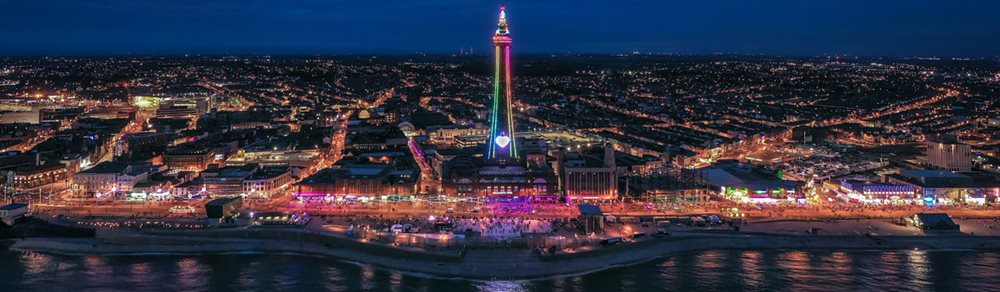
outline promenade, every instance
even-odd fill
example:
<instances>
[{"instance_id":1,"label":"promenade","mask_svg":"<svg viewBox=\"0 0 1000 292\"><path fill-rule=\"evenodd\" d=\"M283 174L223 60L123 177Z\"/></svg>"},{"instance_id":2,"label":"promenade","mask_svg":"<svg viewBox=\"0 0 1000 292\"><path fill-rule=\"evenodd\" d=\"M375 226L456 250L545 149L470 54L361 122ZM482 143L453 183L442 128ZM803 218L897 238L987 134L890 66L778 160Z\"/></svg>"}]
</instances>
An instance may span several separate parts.
<instances>
[{"instance_id":1,"label":"promenade","mask_svg":"<svg viewBox=\"0 0 1000 292\"><path fill-rule=\"evenodd\" d=\"M528 279L591 272L604 269L635 264L666 256L704 250L771 250L775 249L824 250L964 249L971 250L1000 250L1000 235L972 235L963 232L899 235L843 235L850 232L834 232L830 235L807 235L777 228L794 222L760 223L760 225L773 224L770 231L738 232L723 230L676 231L669 237L644 239L625 244L591 250L543 255L533 249L507 248L503 249L469 248L453 252L427 252L379 244L361 243L355 240L300 228L252 229L218 231L208 230L175 232L156 234L133 232L100 232L97 238L84 239L42 238L21 239L11 246L16 250L64 254L120 255L234 253L258 252L263 253L289 253L328 257L332 259L371 265L381 268L439 276L478 279ZM854 223L844 222L839 226L862 226Z\"/></svg>"}]
</instances>

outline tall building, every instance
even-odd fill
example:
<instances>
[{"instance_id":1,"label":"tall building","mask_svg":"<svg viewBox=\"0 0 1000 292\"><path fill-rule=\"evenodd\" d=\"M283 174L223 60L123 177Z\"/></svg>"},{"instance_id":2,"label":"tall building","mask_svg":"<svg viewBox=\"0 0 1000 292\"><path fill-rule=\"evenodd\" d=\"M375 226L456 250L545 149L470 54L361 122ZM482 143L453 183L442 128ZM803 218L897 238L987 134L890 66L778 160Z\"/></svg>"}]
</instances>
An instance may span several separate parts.
<instances>
[{"instance_id":1,"label":"tall building","mask_svg":"<svg viewBox=\"0 0 1000 292\"><path fill-rule=\"evenodd\" d=\"M603 149L603 156L580 153L561 154L561 167L563 174L563 184L567 201L613 200L617 198L618 188L618 180L614 149L610 144L606 144Z\"/></svg>"},{"instance_id":2,"label":"tall building","mask_svg":"<svg viewBox=\"0 0 1000 292\"><path fill-rule=\"evenodd\" d=\"M500 164L504 164L518 159L517 144L515 139L514 124L512 113L512 92L510 50L512 40L510 36L504 7L501 7L497 29L493 37L495 61L494 90L488 142L487 159Z\"/></svg>"},{"instance_id":3,"label":"tall building","mask_svg":"<svg viewBox=\"0 0 1000 292\"><path fill-rule=\"evenodd\" d=\"M520 203L558 200L558 179L550 166L545 160L545 144L515 139L515 131L512 113L512 74L510 70L510 49L511 43L505 11L502 6L497 29L493 37L495 61L494 92L486 155L476 156L470 153L463 153L455 155L444 155L439 148L436 157L452 156L434 166L441 172L442 188L445 193L460 196L470 196L485 197L486 203ZM525 155L536 159L523 159ZM526 148L520 152L518 146Z\"/></svg>"},{"instance_id":4,"label":"tall building","mask_svg":"<svg viewBox=\"0 0 1000 292\"><path fill-rule=\"evenodd\" d=\"M972 167L971 147L953 139L936 139L927 141L927 163L935 167L952 171L970 171Z\"/></svg>"}]
</instances>

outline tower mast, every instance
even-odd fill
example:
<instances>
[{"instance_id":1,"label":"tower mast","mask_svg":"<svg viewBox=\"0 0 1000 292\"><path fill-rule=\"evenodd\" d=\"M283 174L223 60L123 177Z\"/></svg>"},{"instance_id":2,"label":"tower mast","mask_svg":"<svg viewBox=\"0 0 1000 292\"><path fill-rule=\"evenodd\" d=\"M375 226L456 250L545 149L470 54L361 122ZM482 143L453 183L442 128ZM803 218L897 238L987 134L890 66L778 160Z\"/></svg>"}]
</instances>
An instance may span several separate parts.
<instances>
[{"instance_id":1,"label":"tower mast","mask_svg":"<svg viewBox=\"0 0 1000 292\"><path fill-rule=\"evenodd\" d=\"M495 60L494 89L490 127L490 133L488 141L487 159L503 164L518 159L517 145L515 140L514 123L512 109L512 92L510 51L512 39L509 34L509 28L506 17L505 7L501 7L497 28L493 38Z\"/></svg>"}]
</instances>

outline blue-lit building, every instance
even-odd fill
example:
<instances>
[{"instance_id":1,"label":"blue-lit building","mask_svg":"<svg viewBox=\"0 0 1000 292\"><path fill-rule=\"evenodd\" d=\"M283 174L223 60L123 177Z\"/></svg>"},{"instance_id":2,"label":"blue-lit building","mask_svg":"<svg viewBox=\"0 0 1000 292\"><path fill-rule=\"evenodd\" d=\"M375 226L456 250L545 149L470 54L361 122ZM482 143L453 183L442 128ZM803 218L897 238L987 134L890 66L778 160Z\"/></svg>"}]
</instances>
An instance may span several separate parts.
<instances>
[{"instance_id":1,"label":"blue-lit building","mask_svg":"<svg viewBox=\"0 0 1000 292\"><path fill-rule=\"evenodd\" d=\"M840 187L850 198L865 202L890 202L895 201L906 202L920 199L912 185L904 184L893 184L863 181L859 180L842 180Z\"/></svg>"},{"instance_id":2,"label":"blue-lit building","mask_svg":"<svg viewBox=\"0 0 1000 292\"><path fill-rule=\"evenodd\" d=\"M918 197L928 204L955 204L959 203L980 204L997 201L1000 196L1000 182L993 174L978 172L955 172L944 170L906 170L898 174L886 175L887 183L906 185L913 187Z\"/></svg>"}]
</instances>

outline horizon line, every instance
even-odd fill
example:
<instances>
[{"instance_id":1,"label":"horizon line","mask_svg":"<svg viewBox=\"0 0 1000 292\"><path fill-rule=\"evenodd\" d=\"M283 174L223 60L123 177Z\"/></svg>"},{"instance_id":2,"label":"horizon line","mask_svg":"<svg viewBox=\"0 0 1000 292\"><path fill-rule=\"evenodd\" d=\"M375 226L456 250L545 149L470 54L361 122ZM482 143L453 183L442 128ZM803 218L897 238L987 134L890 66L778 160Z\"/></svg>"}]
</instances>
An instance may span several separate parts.
<instances>
[{"instance_id":1,"label":"horizon line","mask_svg":"<svg viewBox=\"0 0 1000 292\"><path fill-rule=\"evenodd\" d=\"M929 60L935 58L942 60L1000 60L1000 54L988 56L954 55L935 55L931 54L921 55L858 54L842 53L802 54L788 54L725 52L684 53L672 52L644 52L640 51L618 52L523 52L515 55L528 56L581 56L585 55L598 56L616 56L620 57L637 56L665 56L688 57L724 56L737 57L767 57L790 58L824 58L897 59L925 59ZM179 58L202 57L331 57L354 56L444 56L458 57L469 56L490 56L486 53L464 53L437 51L433 52L393 52L389 51L381 52L366 52L354 51L352 52L303 53L252 53L248 52L234 53L161 53L137 54L129 53L85 54L0 54L0 58L6 59L13 58L78 58L163 57Z\"/></svg>"}]
</instances>

